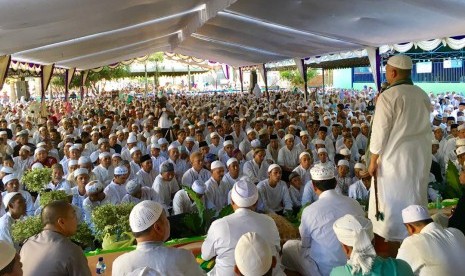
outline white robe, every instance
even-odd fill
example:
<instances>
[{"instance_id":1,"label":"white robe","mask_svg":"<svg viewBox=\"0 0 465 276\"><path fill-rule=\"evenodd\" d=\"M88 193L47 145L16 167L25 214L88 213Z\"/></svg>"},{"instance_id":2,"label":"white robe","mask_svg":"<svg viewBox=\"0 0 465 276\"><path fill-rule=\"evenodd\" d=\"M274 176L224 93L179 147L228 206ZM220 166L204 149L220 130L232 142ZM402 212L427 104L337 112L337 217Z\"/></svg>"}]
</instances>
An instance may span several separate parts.
<instances>
[{"instance_id":1,"label":"white robe","mask_svg":"<svg viewBox=\"0 0 465 276\"><path fill-rule=\"evenodd\" d=\"M370 193L369 217L373 223L373 229L375 233L390 241L401 241L409 235L402 221L401 211L408 206L414 204L427 205L427 191L429 179L429 172L432 158L431 151L431 127L429 121L429 115L430 101L426 93L417 86L409 85L398 85L387 90L379 96L377 101L370 144L370 152L380 155L377 176L378 187L379 209L384 215L384 220L377 221L376 217L374 184Z\"/></svg>"}]
</instances>

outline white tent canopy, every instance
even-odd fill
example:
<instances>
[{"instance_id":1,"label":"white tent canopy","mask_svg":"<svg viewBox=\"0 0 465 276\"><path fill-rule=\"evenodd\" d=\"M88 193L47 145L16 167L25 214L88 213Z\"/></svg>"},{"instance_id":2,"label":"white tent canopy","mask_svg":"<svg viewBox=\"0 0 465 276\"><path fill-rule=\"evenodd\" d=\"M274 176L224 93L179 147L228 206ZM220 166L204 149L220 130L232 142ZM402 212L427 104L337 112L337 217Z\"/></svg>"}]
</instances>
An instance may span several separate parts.
<instances>
[{"instance_id":1,"label":"white tent canopy","mask_svg":"<svg viewBox=\"0 0 465 276\"><path fill-rule=\"evenodd\" d=\"M0 55L12 55L13 59L44 64L54 64L59 67L89 69L141 56L158 51L169 51L238 66L250 65L292 58L301 58L383 45L461 35L465 33L465 1L449 0L344 0L309 0L305 1L291 0L132 0L28 0L14 1L0 0Z\"/></svg>"}]
</instances>

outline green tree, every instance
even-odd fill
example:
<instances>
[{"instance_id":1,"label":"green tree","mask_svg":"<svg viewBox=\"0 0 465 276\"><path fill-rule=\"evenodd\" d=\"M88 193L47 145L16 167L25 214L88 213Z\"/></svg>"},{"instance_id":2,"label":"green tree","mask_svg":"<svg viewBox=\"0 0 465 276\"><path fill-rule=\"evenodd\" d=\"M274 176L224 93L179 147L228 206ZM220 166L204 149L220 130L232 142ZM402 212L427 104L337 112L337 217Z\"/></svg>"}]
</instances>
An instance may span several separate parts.
<instances>
[{"instance_id":1,"label":"green tree","mask_svg":"<svg viewBox=\"0 0 465 276\"><path fill-rule=\"evenodd\" d=\"M145 74L145 93L149 92L148 91L148 84L147 69L147 65L150 63L155 63L154 86L158 86L158 63L159 63L163 62L164 58L164 53L162 52L155 52L157 53L150 54L146 60L144 61L143 62Z\"/></svg>"},{"instance_id":2,"label":"green tree","mask_svg":"<svg viewBox=\"0 0 465 276\"><path fill-rule=\"evenodd\" d=\"M285 80L289 82L293 87L299 87L303 85L304 81L300 73L297 69L292 70L280 71L280 77ZM312 68L307 68L307 82L311 81L317 74L316 70Z\"/></svg>"}]
</instances>

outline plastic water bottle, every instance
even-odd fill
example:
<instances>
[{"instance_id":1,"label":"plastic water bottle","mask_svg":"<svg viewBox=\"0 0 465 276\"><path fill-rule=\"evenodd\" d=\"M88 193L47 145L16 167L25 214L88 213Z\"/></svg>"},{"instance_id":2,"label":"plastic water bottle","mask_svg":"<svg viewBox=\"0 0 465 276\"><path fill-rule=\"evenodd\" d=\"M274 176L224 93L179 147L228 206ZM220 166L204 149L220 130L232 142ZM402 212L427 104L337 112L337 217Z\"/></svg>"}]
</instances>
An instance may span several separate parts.
<instances>
[{"instance_id":1,"label":"plastic water bottle","mask_svg":"<svg viewBox=\"0 0 465 276\"><path fill-rule=\"evenodd\" d=\"M104 261L103 258L104 257L99 257L98 262L96 266L96 275L105 275L106 266Z\"/></svg>"}]
</instances>

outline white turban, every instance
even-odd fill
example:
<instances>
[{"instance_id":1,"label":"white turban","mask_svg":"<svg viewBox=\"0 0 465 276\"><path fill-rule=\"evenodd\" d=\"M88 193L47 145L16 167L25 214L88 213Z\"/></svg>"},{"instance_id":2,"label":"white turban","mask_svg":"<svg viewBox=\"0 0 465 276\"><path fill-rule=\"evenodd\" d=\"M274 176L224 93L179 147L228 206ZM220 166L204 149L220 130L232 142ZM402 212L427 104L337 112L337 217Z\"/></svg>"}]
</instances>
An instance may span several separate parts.
<instances>
[{"instance_id":1,"label":"white turban","mask_svg":"<svg viewBox=\"0 0 465 276\"><path fill-rule=\"evenodd\" d=\"M375 250L371 242L374 237L373 230L373 226L370 220L360 216L355 216L348 214L334 221L333 229L339 241L344 244L352 247L352 252L348 262L352 267L352 274L359 273L361 268L362 274L366 274L371 271L371 270L376 254Z\"/></svg>"},{"instance_id":2,"label":"white turban","mask_svg":"<svg viewBox=\"0 0 465 276\"><path fill-rule=\"evenodd\" d=\"M258 198L258 192L257 188L255 184L243 179L242 179L237 182L236 182L231 190L231 199L237 206L245 208L249 207L253 205L257 202Z\"/></svg>"}]
</instances>

